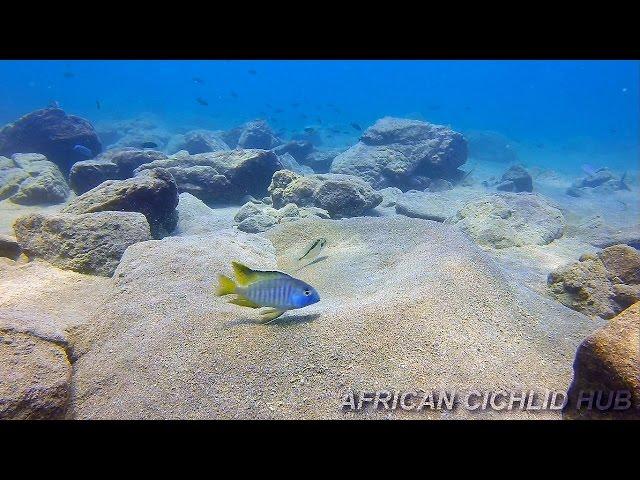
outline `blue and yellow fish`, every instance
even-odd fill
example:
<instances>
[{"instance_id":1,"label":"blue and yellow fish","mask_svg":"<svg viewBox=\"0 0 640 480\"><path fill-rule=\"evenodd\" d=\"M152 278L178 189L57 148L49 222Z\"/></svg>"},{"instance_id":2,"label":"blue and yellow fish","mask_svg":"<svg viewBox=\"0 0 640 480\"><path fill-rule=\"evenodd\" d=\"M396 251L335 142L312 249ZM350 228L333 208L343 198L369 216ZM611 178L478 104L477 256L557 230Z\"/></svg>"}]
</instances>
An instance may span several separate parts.
<instances>
[{"instance_id":1,"label":"blue and yellow fish","mask_svg":"<svg viewBox=\"0 0 640 480\"><path fill-rule=\"evenodd\" d=\"M306 283L287 274L276 271L263 271L253 270L238 262L232 262L236 281L224 275L219 275L219 283L215 295L222 296L235 293L238 297L228 302L234 304L251 308L270 307L261 313L263 321L268 322L273 320L289 310L302 308L318 302L320 298L316 290Z\"/></svg>"}]
</instances>

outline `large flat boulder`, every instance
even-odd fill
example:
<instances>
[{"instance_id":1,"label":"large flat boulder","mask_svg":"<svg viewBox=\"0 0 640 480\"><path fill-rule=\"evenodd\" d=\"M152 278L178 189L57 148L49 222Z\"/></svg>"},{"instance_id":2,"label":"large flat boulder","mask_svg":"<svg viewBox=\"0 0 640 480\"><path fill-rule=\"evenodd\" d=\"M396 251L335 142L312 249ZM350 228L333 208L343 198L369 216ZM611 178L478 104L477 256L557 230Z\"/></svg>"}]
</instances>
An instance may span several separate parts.
<instances>
[{"instance_id":1,"label":"large flat boulder","mask_svg":"<svg viewBox=\"0 0 640 480\"><path fill-rule=\"evenodd\" d=\"M10 156L12 158L0 157L0 200L8 198L14 203L22 205L32 205L55 204L65 201L70 192L69 188L59 168L42 154L33 153L25 154L20 153Z\"/></svg>"},{"instance_id":2,"label":"large flat boulder","mask_svg":"<svg viewBox=\"0 0 640 480\"><path fill-rule=\"evenodd\" d=\"M43 259L60 268L72 270L83 273L111 276L119 262L126 248L133 244L151 239L149 224L142 213L106 211L79 215L69 214L57 214L51 215L31 214L20 217L14 223L15 236L23 251L30 259L37 258Z\"/></svg>"},{"instance_id":3,"label":"large flat boulder","mask_svg":"<svg viewBox=\"0 0 640 480\"><path fill-rule=\"evenodd\" d=\"M505 193L485 196L467 203L449 221L455 224L482 246L499 249L515 246L533 245L546 245L563 235L565 222L563 214L559 208L541 196L527 193Z\"/></svg>"},{"instance_id":4,"label":"large flat boulder","mask_svg":"<svg viewBox=\"0 0 640 480\"><path fill-rule=\"evenodd\" d=\"M365 130L359 142L344 152L336 156L331 167L331 173L346 174L360 176L377 189L392 186L403 188L411 185L416 176L424 176L430 178L446 178L455 177L456 168L467 162L467 144L463 136L447 127L416 120L384 117Z\"/></svg>"},{"instance_id":5,"label":"large flat boulder","mask_svg":"<svg viewBox=\"0 0 640 480\"><path fill-rule=\"evenodd\" d=\"M279 225L262 235L222 232L213 235L170 238L137 244L127 250L115 274L113 294L95 312L96 321L84 337L87 348L74 365L74 385L70 416L80 419L308 419L375 418L560 418L560 412L431 411L413 412L373 410L350 412L341 409L342 398L349 391L390 389L411 390L420 387L461 391L505 388L565 390L572 377L571 361L580 342L605 322L592 319L508 281L487 254L456 229L446 224L396 216L381 218L365 217L340 220L302 220ZM317 288L321 302L298 311L290 311L269 325L257 323L259 315L250 309L233 305L211 293L219 274L231 273L230 261L239 260L254 268L294 271L294 254L318 236L329 241L321 259L293 274Z\"/></svg>"},{"instance_id":6,"label":"large flat boulder","mask_svg":"<svg viewBox=\"0 0 640 480\"><path fill-rule=\"evenodd\" d=\"M134 170L143 164L167 158L166 154L155 150L126 147L106 150L94 159L77 162L72 166L69 176L69 184L76 194L80 195L96 187L106 180L118 180L130 178L134 175Z\"/></svg>"},{"instance_id":7,"label":"large flat boulder","mask_svg":"<svg viewBox=\"0 0 640 480\"><path fill-rule=\"evenodd\" d=\"M239 200L246 195L252 195L259 198L265 195L269 183L274 172L282 168L277 156L271 151L255 149L237 149L233 150L212 152L190 155L185 151L181 151L163 160L159 160L140 166L135 172L161 167L168 170L174 177L180 193L187 192L206 202L226 202Z\"/></svg>"},{"instance_id":8,"label":"large flat boulder","mask_svg":"<svg viewBox=\"0 0 640 480\"><path fill-rule=\"evenodd\" d=\"M174 178L166 169L158 168L144 171L132 178L124 180L108 180L76 198L61 210L62 213L79 214L108 211L140 212L145 215L154 238L160 238L170 233L175 229L177 222L178 189Z\"/></svg>"}]
</instances>

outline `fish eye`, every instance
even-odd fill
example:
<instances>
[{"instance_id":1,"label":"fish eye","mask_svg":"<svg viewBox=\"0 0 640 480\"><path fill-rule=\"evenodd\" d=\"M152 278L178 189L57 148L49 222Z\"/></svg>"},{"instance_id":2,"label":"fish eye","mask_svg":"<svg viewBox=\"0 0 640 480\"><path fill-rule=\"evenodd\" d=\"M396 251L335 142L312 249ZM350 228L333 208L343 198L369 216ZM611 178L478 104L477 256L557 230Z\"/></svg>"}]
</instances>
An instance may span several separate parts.
<instances>
[{"instance_id":1,"label":"fish eye","mask_svg":"<svg viewBox=\"0 0 640 480\"><path fill-rule=\"evenodd\" d=\"M307 296L311 295L311 291L309 289L305 289L303 292L305 296Z\"/></svg>"}]
</instances>

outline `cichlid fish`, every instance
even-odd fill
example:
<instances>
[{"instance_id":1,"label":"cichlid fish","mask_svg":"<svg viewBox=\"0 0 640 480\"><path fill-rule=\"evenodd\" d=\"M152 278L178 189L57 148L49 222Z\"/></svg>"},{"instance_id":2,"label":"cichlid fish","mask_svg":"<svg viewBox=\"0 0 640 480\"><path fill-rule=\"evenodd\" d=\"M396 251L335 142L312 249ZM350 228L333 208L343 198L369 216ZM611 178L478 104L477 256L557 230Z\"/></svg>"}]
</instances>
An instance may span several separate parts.
<instances>
[{"instance_id":1,"label":"cichlid fish","mask_svg":"<svg viewBox=\"0 0 640 480\"><path fill-rule=\"evenodd\" d=\"M327 240L324 238L318 238L309 244L306 248L302 254L297 260L299 262L312 260L318 257L320 253L327 244Z\"/></svg>"},{"instance_id":2,"label":"cichlid fish","mask_svg":"<svg viewBox=\"0 0 640 480\"><path fill-rule=\"evenodd\" d=\"M224 275L219 275L219 284L216 291L217 297L235 293L238 297L228 302L234 304L251 308L270 307L261 313L262 320L268 323L281 315L286 311L305 307L318 302L320 297L314 288L302 281L282 272L274 271L263 271L253 270L235 260L232 264L236 281Z\"/></svg>"},{"instance_id":3,"label":"cichlid fish","mask_svg":"<svg viewBox=\"0 0 640 480\"><path fill-rule=\"evenodd\" d=\"M82 145L77 144L73 147L73 151L74 151L80 154L89 158L93 157L93 155L92 151L88 148Z\"/></svg>"}]
</instances>

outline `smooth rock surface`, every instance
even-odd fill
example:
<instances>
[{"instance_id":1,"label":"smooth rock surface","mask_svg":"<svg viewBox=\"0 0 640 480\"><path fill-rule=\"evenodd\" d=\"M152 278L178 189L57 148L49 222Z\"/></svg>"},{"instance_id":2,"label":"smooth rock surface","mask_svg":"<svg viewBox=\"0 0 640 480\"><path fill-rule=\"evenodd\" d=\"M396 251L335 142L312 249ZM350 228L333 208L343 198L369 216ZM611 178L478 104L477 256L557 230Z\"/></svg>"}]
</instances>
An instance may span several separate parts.
<instances>
[{"instance_id":1,"label":"smooth rock surface","mask_svg":"<svg viewBox=\"0 0 640 480\"><path fill-rule=\"evenodd\" d=\"M262 235L227 232L201 237L192 236L140 243L128 249L115 275L114 293L94 314L102 320L85 334L86 352L75 363L71 414L77 419L226 418L294 419L331 418L505 418L501 412L433 411L412 412L376 410L345 412L340 407L345 392L391 388L409 390L421 385L457 391L505 388L564 390L571 380L571 362L579 342L603 324L525 289L509 285L489 256L453 227L433 222L397 216L384 218L357 218L341 220L305 220L282 224ZM296 272L296 276L313 285L320 292L321 302L302 310L289 312L269 325L258 324L258 313L211 295L218 274L231 274L230 262L237 259L257 269L291 269L294 256L304 244L321 236L329 241L322 259ZM559 412L514 412L508 418L559 418Z\"/></svg>"}]
</instances>

